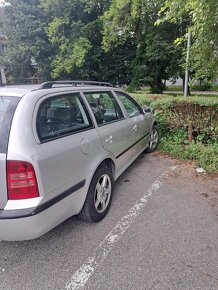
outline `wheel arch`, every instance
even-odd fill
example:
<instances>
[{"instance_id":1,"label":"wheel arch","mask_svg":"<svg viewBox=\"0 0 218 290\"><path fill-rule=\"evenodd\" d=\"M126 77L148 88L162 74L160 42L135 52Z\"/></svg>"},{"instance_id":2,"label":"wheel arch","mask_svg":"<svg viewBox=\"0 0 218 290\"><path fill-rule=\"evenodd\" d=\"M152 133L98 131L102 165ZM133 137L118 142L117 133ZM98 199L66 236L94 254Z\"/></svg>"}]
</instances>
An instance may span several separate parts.
<instances>
[{"instance_id":1,"label":"wheel arch","mask_svg":"<svg viewBox=\"0 0 218 290\"><path fill-rule=\"evenodd\" d=\"M154 124L156 127L158 124L156 120L155 120L152 125L153 128Z\"/></svg>"},{"instance_id":2,"label":"wheel arch","mask_svg":"<svg viewBox=\"0 0 218 290\"><path fill-rule=\"evenodd\" d=\"M103 166L107 166L110 170L113 177L114 177L115 171L115 164L113 160L110 158L108 157L102 161L98 166L95 171L96 172L99 168Z\"/></svg>"}]
</instances>

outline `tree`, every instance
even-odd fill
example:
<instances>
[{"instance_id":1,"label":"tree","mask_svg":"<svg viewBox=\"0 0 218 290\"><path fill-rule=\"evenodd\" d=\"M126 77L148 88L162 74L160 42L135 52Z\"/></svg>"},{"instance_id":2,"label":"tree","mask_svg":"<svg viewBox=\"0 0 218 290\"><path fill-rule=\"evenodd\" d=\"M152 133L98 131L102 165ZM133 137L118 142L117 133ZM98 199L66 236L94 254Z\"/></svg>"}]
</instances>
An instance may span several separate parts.
<instances>
[{"instance_id":1,"label":"tree","mask_svg":"<svg viewBox=\"0 0 218 290\"><path fill-rule=\"evenodd\" d=\"M163 0L148 0L144 1L136 0L112 0L110 7L105 13L103 17L104 24L103 39L103 44L106 51L107 51L122 44L128 40L134 42L136 49L135 56L131 64L133 76L130 88L134 89L143 84L150 85L153 92L162 92L164 88L164 80L171 78L176 78L180 72L180 62L182 58L182 50L180 46L174 46L174 40L181 35L183 27L179 27L177 24L163 23L157 26L155 24L158 18L158 13L163 4Z\"/></svg>"},{"instance_id":2,"label":"tree","mask_svg":"<svg viewBox=\"0 0 218 290\"><path fill-rule=\"evenodd\" d=\"M19 82L23 82L32 76L37 72L41 79L48 79L67 78L109 81L113 83L128 83L130 78L129 64L135 49L134 45L128 41L117 48L106 53L102 48L102 22L101 17L108 6L109 0L94 1L88 0L68 0L64 2L57 0L33 0L29 1L25 0L8 0L5 8L7 16L7 20L4 24L4 32L7 37L7 47L1 59L7 69L7 73L12 81ZM37 65L37 71L33 64L34 61Z\"/></svg>"},{"instance_id":3,"label":"tree","mask_svg":"<svg viewBox=\"0 0 218 290\"><path fill-rule=\"evenodd\" d=\"M5 6L6 19L3 25L4 34L7 36L7 46L2 57L2 62L6 65L7 73L12 80L16 82L24 82L34 74L37 73L40 78L44 79L48 79L50 74L50 64L54 51L54 47L51 46L44 30L48 19L43 10L39 7L40 1L38 0L7 0L7 6ZM38 70L35 69L31 62L31 60L37 63Z\"/></svg>"},{"instance_id":4,"label":"tree","mask_svg":"<svg viewBox=\"0 0 218 290\"><path fill-rule=\"evenodd\" d=\"M123 45L118 47L114 50L104 52L102 48L102 21L101 17L108 7L109 0L94 1L88 0L68 0L64 2L55 0L42 0L42 6L51 20L48 24L46 31L50 41L54 45L58 47L56 55L52 62L52 76L54 79L59 78L89 79L91 80L108 81L112 83L123 83L129 79L129 73L128 66L133 50L131 42L127 42Z\"/></svg>"},{"instance_id":5,"label":"tree","mask_svg":"<svg viewBox=\"0 0 218 290\"><path fill-rule=\"evenodd\" d=\"M164 20L169 21L176 23L179 23L188 17L190 19L190 23L189 28L192 34L192 40L190 60L190 64L191 68L192 78L199 79L203 79L210 80L218 77L218 8L218 4L217 0L166 0L165 4L161 10L161 14L164 15ZM183 40L187 39L185 32Z\"/></svg>"},{"instance_id":6,"label":"tree","mask_svg":"<svg viewBox=\"0 0 218 290\"><path fill-rule=\"evenodd\" d=\"M168 23L160 27L153 26L151 30L143 36L138 46L136 51L136 55L132 63L133 73L133 77L132 82L130 88L134 89L139 87L144 84L151 86L151 92L156 93L162 93L165 87L164 81L170 79L174 81L178 78L182 76L181 62L182 56L182 50L181 46L174 46L175 32L177 27Z\"/></svg>"}]
</instances>

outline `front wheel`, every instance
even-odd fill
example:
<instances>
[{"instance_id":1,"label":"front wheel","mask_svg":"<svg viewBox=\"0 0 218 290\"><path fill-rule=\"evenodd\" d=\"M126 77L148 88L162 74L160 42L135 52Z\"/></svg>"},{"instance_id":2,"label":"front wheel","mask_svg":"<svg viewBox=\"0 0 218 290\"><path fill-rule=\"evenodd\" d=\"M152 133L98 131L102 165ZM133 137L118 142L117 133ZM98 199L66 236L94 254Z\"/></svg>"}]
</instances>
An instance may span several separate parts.
<instances>
[{"instance_id":1,"label":"front wheel","mask_svg":"<svg viewBox=\"0 0 218 290\"><path fill-rule=\"evenodd\" d=\"M104 218L109 210L112 198L113 189L114 181L111 172L107 166L103 166L98 169L94 175L90 185L84 205L81 211L78 216L81 220L89 222L98 222Z\"/></svg>"},{"instance_id":2,"label":"front wheel","mask_svg":"<svg viewBox=\"0 0 218 290\"><path fill-rule=\"evenodd\" d=\"M157 147L159 140L159 134L158 129L156 125L153 125L151 132L151 135L149 144L147 148L146 147L146 152L150 153L156 150L157 148Z\"/></svg>"}]
</instances>

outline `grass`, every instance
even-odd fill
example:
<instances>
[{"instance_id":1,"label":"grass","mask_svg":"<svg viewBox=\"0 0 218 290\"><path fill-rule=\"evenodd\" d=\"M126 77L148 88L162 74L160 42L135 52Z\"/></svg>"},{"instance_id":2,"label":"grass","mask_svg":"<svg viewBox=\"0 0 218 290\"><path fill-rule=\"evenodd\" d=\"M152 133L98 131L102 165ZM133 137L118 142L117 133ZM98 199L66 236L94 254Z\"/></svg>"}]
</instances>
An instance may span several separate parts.
<instances>
[{"instance_id":1,"label":"grass","mask_svg":"<svg viewBox=\"0 0 218 290\"><path fill-rule=\"evenodd\" d=\"M199 142L192 142L190 143L186 142L186 134L181 130L174 130L176 131L171 131L163 135L159 144L159 148L160 150L169 154L174 157L178 158L182 160L194 160L197 166L202 167L208 172L218 172L218 144L214 143L208 144L206 145Z\"/></svg>"}]
</instances>

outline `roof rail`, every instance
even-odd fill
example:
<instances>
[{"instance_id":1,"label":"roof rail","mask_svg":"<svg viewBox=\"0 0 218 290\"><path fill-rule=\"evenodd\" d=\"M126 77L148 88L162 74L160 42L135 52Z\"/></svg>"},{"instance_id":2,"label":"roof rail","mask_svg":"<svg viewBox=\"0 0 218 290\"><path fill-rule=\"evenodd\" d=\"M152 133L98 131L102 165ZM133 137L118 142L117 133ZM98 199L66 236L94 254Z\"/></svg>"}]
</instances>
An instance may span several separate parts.
<instances>
[{"instance_id":1,"label":"roof rail","mask_svg":"<svg viewBox=\"0 0 218 290\"><path fill-rule=\"evenodd\" d=\"M112 85L111 84L106 82L90 81L84 81L72 80L68 80L66 81L51 81L45 82L40 85L38 89L48 89L53 87L53 85L70 85L74 86L81 85L90 85L103 86L107 86L112 87Z\"/></svg>"}]
</instances>

